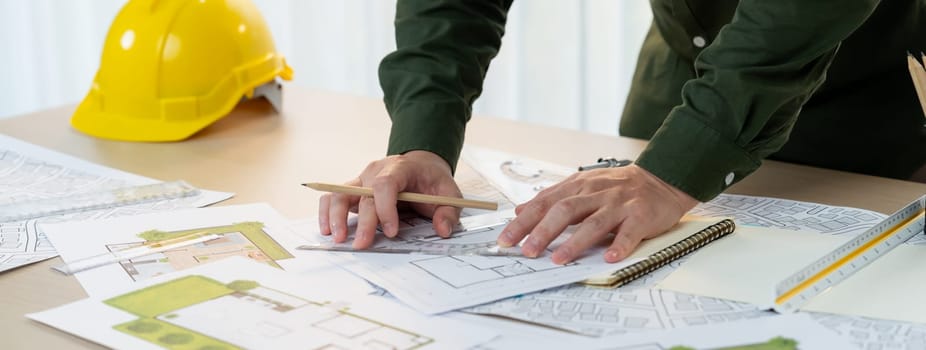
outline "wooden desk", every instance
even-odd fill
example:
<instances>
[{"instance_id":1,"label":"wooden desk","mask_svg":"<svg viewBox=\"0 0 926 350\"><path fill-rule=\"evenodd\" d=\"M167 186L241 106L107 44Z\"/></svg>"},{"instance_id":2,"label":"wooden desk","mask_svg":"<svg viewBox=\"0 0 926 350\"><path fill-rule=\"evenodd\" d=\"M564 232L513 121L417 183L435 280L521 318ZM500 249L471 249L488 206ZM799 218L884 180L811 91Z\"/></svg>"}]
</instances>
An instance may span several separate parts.
<instances>
[{"instance_id":1,"label":"wooden desk","mask_svg":"<svg viewBox=\"0 0 926 350\"><path fill-rule=\"evenodd\" d=\"M319 194L298 186L304 181L342 182L356 176L369 161L383 156L389 131L389 120L380 100L287 87L284 113L278 115L263 101L247 102L225 118L186 141L177 143L130 143L99 140L81 134L70 128L68 121L74 107L70 106L0 121L1 133L98 163L162 180L184 179L201 188L235 192L236 197L219 205L266 201L291 218L315 216ZM890 213L926 192L926 185L769 161L753 175L730 189L730 193L776 197L869 209ZM86 297L76 279L53 273L49 268L61 260L55 259L0 274L0 328L4 348L99 348L94 344L29 320L22 316ZM466 142L570 166L587 163L601 156L633 158L646 146L644 141L591 134L477 116L469 125Z\"/></svg>"}]
</instances>

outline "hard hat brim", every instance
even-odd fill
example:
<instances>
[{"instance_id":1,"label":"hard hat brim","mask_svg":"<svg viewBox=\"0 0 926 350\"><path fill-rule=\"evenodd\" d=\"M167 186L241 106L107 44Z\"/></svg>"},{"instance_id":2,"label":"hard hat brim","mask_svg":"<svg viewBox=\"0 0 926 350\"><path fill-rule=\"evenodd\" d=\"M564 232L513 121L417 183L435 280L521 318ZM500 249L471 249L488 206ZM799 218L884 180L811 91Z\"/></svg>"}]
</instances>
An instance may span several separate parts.
<instances>
[{"instance_id":1,"label":"hard hat brim","mask_svg":"<svg viewBox=\"0 0 926 350\"><path fill-rule=\"evenodd\" d=\"M71 125L79 131L95 137L113 140L143 142L169 142L185 140L227 114L232 110L237 103L233 104L227 108L223 108L212 115L204 116L189 120L164 120L159 118L143 119L109 113L101 112L97 109L90 106L91 102L85 99L78 107L71 119Z\"/></svg>"}]
</instances>

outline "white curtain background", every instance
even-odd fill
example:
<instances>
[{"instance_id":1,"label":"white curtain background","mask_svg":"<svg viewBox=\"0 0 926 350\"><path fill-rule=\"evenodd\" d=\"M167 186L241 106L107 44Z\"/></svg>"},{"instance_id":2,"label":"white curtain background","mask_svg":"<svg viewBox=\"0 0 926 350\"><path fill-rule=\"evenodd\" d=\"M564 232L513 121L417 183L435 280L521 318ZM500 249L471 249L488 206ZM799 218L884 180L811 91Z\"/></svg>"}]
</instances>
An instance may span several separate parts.
<instances>
[{"instance_id":1,"label":"white curtain background","mask_svg":"<svg viewBox=\"0 0 926 350\"><path fill-rule=\"evenodd\" d=\"M646 0L584 0L578 1L522 0L514 2L500 54L492 63L482 96L475 106L475 113L615 135L638 52L652 16ZM103 41L110 23L125 2L118 0L0 0L0 117L8 117L81 101L98 67ZM271 27L278 50L284 54L295 70L294 85L374 97L382 97L376 74L379 60L395 47L392 26L396 1L374 0L254 0Z\"/></svg>"}]
</instances>

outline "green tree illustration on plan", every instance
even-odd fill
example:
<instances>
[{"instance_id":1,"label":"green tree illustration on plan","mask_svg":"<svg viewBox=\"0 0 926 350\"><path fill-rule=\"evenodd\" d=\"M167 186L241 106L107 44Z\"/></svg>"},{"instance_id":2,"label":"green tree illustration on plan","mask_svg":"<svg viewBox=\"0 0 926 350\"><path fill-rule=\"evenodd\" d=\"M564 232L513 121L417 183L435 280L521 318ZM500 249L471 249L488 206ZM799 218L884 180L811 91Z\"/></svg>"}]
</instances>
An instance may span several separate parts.
<instances>
[{"instance_id":1,"label":"green tree illustration on plan","mask_svg":"<svg viewBox=\"0 0 926 350\"><path fill-rule=\"evenodd\" d=\"M776 337L764 343L741 345L711 349L712 350L798 350L798 342L793 339L781 337ZM668 349L671 350L699 350L695 348L686 346L674 346Z\"/></svg>"},{"instance_id":2,"label":"green tree illustration on plan","mask_svg":"<svg viewBox=\"0 0 926 350\"><path fill-rule=\"evenodd\" d=\"M226 284L205 276L193 275L179 278L104 300L106 305L134 315L136 319L112 326L116 331L170 350L239 349L248 345L233 343L243 330L249 330L248 334L257 338L250 341L277 341L282 333L268 334L264 340L262 331L281 330L279 326L292 325L290 335L331 341L322 348L356 348L366 344L379 344L385 348L404 349L416 349L435 342L432 338L353 313L346 308L333 308L325 303L311 301L265 286L254 280L236 280ZM258 328L270 325L279 325L271 328Z\"/></svg>"}]
</instances>

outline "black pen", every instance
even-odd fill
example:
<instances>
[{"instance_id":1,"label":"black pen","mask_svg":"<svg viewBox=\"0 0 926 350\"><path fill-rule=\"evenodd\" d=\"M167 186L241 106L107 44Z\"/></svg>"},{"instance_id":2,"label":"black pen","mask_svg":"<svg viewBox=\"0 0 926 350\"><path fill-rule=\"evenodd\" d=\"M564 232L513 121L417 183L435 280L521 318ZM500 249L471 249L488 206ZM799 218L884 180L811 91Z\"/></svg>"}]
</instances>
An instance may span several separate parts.
<instances>
[{"instance_id":1,"label":"black pen","mask_svg":"<svg viewBox=\"0 0 926 350\"><path fill-rule=\"evenodd\" d=\"M612 157L608 157L606 158L599 158L596 164L593 164L581 166L578 167L578 171L583 171L601 168L606 168L621 167L629 165L633 163L633 160L623 159L619 160Z\"/></svg>"}]
</instances>

